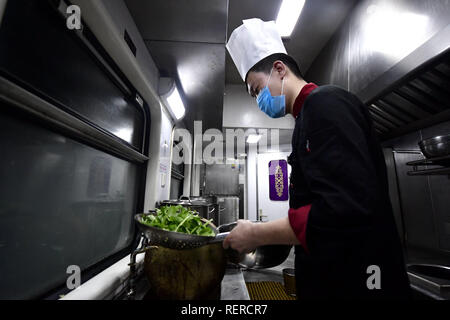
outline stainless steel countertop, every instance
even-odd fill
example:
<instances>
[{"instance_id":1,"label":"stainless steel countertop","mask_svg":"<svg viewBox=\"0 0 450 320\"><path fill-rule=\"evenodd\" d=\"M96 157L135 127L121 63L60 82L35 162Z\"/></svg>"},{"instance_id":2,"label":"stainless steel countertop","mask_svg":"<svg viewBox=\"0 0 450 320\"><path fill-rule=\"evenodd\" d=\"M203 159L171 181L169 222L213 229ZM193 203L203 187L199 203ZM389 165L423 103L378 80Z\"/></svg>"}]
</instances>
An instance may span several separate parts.
<instances>
[{"instance_id":1,"label":"stainless steel countertop","mask_svg":"<svg viewBox=\"0 0 450 320\"><path fill-rule=\"evenodd\" d=\"M229 267L227 269L221 285L221 300L250 300L250 298L246 285L244 278L243 273L240 269Z\"/></svg>"},{"instance_id":2,"label":"stainless steel countertop","mask_svg":"<svg viewBox=\"0 0 450 320\"><path fill-rule=\"evenodd\" d=\"M244 278L243 273L239 268L229 265L226 270L224 277L221 283L221 293L220 300L250 300L250 298L246 285ZM146 275L141 274L136 284L136 293L135 300L143 300L149 289L149 284L145 276Z\"/></svg>"}]
</instances>

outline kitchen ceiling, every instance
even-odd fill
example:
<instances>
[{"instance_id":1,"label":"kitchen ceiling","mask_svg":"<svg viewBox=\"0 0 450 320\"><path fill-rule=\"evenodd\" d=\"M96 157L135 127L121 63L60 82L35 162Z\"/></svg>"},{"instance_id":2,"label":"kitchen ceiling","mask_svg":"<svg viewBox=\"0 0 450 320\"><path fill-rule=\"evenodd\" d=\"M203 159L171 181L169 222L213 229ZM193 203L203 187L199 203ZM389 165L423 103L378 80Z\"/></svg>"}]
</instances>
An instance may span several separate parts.
<instances>
[{"instance_id":1,"label":"kitchen ceiling","mask_svg":"<svg viewBox=\"0 0 450 320\"><path fill-rule=\"evenodd\" d=\"M186 106L186 116L183 121L188 130L193 131L193 120L203 120L203 130L210 128L222 129L223 97L226 83L243 83L225 47L226 42L232 31L241 24L243 19L258 17L264 20L275 20L282 0L192 0L188 1L170 0L154 0L150 1L134 0L125 0L151 55L155 62L162 76L173 77L177 82ZM288 52L299 62L301 70L305 73L318 54L351 10L358 0L307 0L299 21L294 30L290 39L284 42Z\"/></svg>"},{"instance_id":2,"label":"kitchen ceiling","mask_svg":"<svg viewBox=\"0 0 450 320\"><path fill-rule=\"evenodd\" d=\"M183 121L186 127L193 133L193 121L202 120L204 129L211 128L222 128L223 95L225 86L225 48L228 7L227 1L221 0L192 0L188 1L170 0L154 0L150 1L134 0L125 0L127 5L144 40L148 49L162 76L174 78L177 82L180 93L185 103L186 115Z\"/></svg>"},{"instance_id":3,"label":"kitchen ceiling","mask_svg":"<svg viewBox=\"0 0 450 320\"><path fill-rule=\"evenodd\" d=\"M292 33L291 37L284 42L288 54L295 58L303 74L305 75L310 66L325 45L336 31L357 2L357 0L306 0L304 7L298 22ZM228 27L227 36L229 37L235 28L241 25L243 20L256 17L265 21L276 20L278 11L281 5L282 0L229 0L229 6ZM228 52L227 51L226 70L226 83L243 83L234 65Z\"/></svg>"}]
</instances>

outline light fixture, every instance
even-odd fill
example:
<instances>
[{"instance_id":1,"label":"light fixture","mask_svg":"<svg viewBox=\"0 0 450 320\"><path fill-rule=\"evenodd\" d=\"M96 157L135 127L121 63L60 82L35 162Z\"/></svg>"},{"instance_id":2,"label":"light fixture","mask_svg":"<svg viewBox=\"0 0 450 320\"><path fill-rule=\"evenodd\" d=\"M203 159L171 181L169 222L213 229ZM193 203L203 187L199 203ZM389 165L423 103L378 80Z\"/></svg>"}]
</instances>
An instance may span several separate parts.
<instances>
[{"instance_id":1,"label":"light fixture","mask_svg":"<svg viewBox=\"0 0 450 320\"><path fill-rule=\"evenodd\" d=\"M175 86L173 90L170 95L166 98L170 110L173 115L176 119L177 120L179 120L184 117L185 113L185 107L180 95L176 86Z\"/></svg>"},{"instance_id":2,"label":"light fixture","mask_svg":"<svg viewBox=\"0 0 450 320\"><path fill-rule=\"evenodd\" d=\"M253 134L249 135L247 139L247 143L252 144L258 143L262 136L260 135Z\"/></svg>"},{"instance_id":3,"label":"light fixture","mask_svg":"<svg viewBox=\"0 0 450 320\"><path fill-rule=\"evenodd\" d=\"M276 25L278 30L281 37L289 37L291 34L298 20L304 6L306 0L283 0L276 20Z\"/></svg>"}]
</instances>

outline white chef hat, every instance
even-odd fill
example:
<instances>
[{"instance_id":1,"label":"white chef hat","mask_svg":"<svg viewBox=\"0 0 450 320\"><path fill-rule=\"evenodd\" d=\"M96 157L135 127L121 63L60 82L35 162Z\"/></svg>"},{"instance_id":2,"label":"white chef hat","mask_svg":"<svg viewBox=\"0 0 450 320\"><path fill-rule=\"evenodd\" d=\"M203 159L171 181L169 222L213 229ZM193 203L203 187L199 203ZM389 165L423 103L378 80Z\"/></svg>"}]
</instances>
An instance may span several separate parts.
<instances>
[{"instance_id":1,"label":"white chef hat","mask_svg":"<svg viewBox=\"0 0 450 320\"><path fill-rule=\"evenodd\" d=\"M243 25L242 25L234 30L226 46L244 82L248 71L261 60L275 53L282 53L287 54L286 50L277 29L274 21L265 22L257 18L243 20Z\"/></svg>"}]
</instances>

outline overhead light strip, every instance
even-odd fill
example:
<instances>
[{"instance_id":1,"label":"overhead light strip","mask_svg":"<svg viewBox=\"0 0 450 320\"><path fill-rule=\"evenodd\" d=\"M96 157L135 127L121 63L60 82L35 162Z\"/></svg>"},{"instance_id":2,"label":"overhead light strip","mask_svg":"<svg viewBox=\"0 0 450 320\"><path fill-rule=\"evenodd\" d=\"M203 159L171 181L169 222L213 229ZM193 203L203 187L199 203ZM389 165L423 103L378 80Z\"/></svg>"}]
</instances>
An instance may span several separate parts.
<instances>
[{"instance_id":1,"label":"overhead light strip","mask_svg":"<svg viewBox=\"0 0 450 320\"><path fill-rule=\"evenodd\" d=\"M180 95L176 87L175 87L171 94L170 95L167 99L171 113L175 116L176 120L179 120L184 117L185 113L185 107Z\"/></svg>"},{"instance_id":2,"label":"overhead light strip","mask_svg":"<svg viewBox=\"0 0 450 320\"><path fill-rule=\"evenodd\" d=\"M276 25L281 37L288 37L291 35L294 28L297 23L305 3L305 0L283 0L276 20Z\"/></svg>"}]
</instances>

